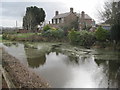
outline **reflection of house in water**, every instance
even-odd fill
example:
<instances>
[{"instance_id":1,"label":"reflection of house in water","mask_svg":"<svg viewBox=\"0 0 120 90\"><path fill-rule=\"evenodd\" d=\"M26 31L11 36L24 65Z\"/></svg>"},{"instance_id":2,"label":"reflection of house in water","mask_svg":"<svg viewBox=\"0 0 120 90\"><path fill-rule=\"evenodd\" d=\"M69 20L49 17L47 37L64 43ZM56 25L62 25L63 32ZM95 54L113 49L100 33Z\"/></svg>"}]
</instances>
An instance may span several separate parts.
<instances>
[{"instance_id":1,"label":"reflection of house in water","mask_svg":"<svg viewBox=\"0 0 120 90\"><path fill-rule=\"evenodd\" d=\"M46 61L46 55L45 57L46 54L35 49L25 49L28 63L29 67L36 68L37 68L41 65L45 65L44 64Z\"/></svg>"}]
</instances>

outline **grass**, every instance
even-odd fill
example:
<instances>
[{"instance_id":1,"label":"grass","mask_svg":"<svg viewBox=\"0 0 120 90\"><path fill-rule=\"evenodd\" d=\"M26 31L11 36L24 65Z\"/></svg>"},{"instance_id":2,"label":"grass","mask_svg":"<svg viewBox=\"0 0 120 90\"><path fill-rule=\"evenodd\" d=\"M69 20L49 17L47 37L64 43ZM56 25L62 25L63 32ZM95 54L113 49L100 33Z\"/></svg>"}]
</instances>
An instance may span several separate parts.
<instances>
[{"instance_id":1,"label":"grass","mask_svg":"<svg viewBox=\"0 0 120 90\"><path fill-rule=\"evenodd\" d=\"M0 35L0 42L2 42L2 35Z\"/></svg>"},{"instance_id":2,"label":"grass","mask_svg":"<svg viewBox=\"0 0 120 90\"><path fill-rule=\"evenodd\" d=\"M35 34L36 33L23 33L21 34L16 34L16 37L22 38L26 38Z\"/></svg>"}]
</instances>

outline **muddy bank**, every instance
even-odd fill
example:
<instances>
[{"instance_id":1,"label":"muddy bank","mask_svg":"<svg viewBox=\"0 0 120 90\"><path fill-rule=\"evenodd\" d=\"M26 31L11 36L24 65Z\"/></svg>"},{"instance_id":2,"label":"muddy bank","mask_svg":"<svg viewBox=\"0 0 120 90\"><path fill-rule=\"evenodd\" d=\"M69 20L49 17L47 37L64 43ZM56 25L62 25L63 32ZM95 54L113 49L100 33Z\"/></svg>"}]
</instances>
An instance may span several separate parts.
<instances>
[{"instance_id":1,"label":"muddy bank","mask_svg":"<svg viewBox=\"0 0 120 90\"><path fill-rule=\"evenodd\" d=\"M3 50L2 53L2 62L3 60L2 64L3 68L7 71L10 77L16 88L48 88L51 86L46 82L41 78L42 77L36 75L35 73L28 70L27 67L23 66L19 61L20 60L18 60L14 57L10 55Z\"/></svg>"}]
</instances>

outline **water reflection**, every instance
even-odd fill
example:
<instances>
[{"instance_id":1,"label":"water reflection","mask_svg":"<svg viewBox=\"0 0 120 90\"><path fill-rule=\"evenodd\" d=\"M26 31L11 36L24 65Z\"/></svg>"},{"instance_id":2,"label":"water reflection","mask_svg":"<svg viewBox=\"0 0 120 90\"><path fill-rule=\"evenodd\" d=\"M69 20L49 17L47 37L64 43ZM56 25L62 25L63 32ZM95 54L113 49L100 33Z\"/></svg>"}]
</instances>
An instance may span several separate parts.
<instances>
[{"instance_id":1,"label":"water reflection","mask_svg":"<svg viewBox=\"0 0 120 90\"><path fill-rule=\"evenodd\" d=\"M5 46L10 47L14 45L14 46L18 47L18 43L14 42L10 42L8 43L4 43Z\"/></svg>"},{"instance_id":2,"label":"water reflection","mask_svg":"<svg viewBox=\"0 0 120 90\"><path fill-rule=\"evenodd\" d=\"M37 50L33 49L25 49L26 54L27 58L27 60L29 67L36 68L37 68L41 65L44 65L46 61L46 55L45 57L46 53L45 52L41 52Z\"/></svg>"},{"instance_id":3,"label":"water reflection","mask_svg":"<svg viewBox=\"0 0 120 90\"><path fill-rule=\"evenodd\" d=\"M103 60L99 59L101 60L97 59L94 61L99 65L97 66L104 65L102 66L107 67L107 71L106 73L105 71L106 69L104 69L104 73L105 72L108 77L108 82L109 80L108 84L108 88L112 88L119 87L120 85L120 77L119 79L120 75L120 61L118 60L108 60L110 61Z\"/></svg>"},{"instance_id":4,"label":"water reflection","mask_svg":"<svg viewBox=\"0 0 120 90\"><path fill-rule=\"evenodd\" d=\"M25 44L21 44L17 43L19 44L9 45L9 44L4 46L7 52L19 59L23 62L26 62L28 66L28 68L33 70L38 74L39 74L49 81L52 86L52 87L57 88L108 88L112 87L112 88L120 86L120 62L119 53L105 52L104 54L104 51L96 51L94 54L92 51L88 54L84 54L83 51L77 52L79 53L74 53L70 51L64 50L61 48L52 48L50 49L48 48L52 46L50 45L49 44L46 48L46 45L41 43L35 46L35 44L33 44L31 45L35 47L33 48L27 46L27 48L23 45ZM35 48L38 47L40 48ZM111 57L112 55L112 59Z\"/></svg>"},{"instance_id":5,"label":"water reflection","mask_svg":"<svg viewBox=\"0 0 120 90\"><path fill-rule=\"evenodd\" d=\"M4 42L2 46L5 50L6 51L11 55L20 60L20 62L27 66L28 66L27 62L27 58L25 53L24 44L16 43L9 42L11 43L6 42L5 44Z\"/></svg>"}]
</instances>

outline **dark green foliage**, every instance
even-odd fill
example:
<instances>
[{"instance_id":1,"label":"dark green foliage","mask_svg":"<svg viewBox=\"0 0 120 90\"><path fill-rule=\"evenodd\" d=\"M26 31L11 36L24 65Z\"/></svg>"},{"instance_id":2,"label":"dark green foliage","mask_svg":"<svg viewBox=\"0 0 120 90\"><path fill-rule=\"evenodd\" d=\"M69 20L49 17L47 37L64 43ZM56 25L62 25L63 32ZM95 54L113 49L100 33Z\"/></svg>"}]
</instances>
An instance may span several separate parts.
<instances>
[{"instance_id":1,"label":"dark green foliage","mask_svg":"<svg viewBox=\"0 0 120 90\"><path fill-rule=\"evenodd\" d=\"M69 33L68 35L69 39L72 44L78 44L78 40L76 39L79 39L78 34L79 36L79 32L76 32L73 28Z\"/></svg>"},{"instance_id":2,"label":"dark green foliage","mask_svg":"<svg viewBox=\"0 0 120 90\"><path fill-rule=\"evenodd\" d=\"M120 41L119 37L120 39L120 1L110 1L105 3L104 11L100 12L101 16L105 22L106 23L110 24L112 26L111 30L110 34L111 32L110 36L111 34L111 39L116 41L116 42Z\"/></svg>"},{"instance_id":3,"label":"dark green foliage","mask_svg":"<svg viewBox=\"0 0 120 90\"><path fill-rule=\"evenodd\" d=\"M43 32L42 31L42 36L50 38L52 38L57 39L55 38L59 39L62 39L64 36L64 31L60 29L56 29L52 28L48 30L47 30Z\"/></svg>"},{"instance_id":4,"label":"dark green foliage","mask_svg":"<svg viewBox=\"0 0 120 90\"><path fill-rule=\"evenodd\" d=\"M117 42L120 41L120 25L116 24L118 25L113 25L111 29L111 36L112 40L116 40Z\"/></svg>"},{"instance_id":5,"label":"dark green foliage","mask_svg":"<svg viewBox=\"0 0 120 90\"><path fill-rule=\"evenodd\" d=\"M115 42L119 42L120 40L120 1L118 2L113 2L112 5L112 9L113 7L112 11L113 15L111 25L112 25L111 32L111 39L117 41Z\"/></svg>"},{"instance_id":6,"label":"dark green foliage","mask_svg":"<svg viewBox=\"0 0 120 90\"><path fill-rule=\"evenodd\" d=\"M101 27L98 27L97 31L95 32L95 36L98 41L105 41L109 39L109 35L110 35L109 31L106 30Z\"/></svg>"},{"instance_id":7,"label":"dark green foliage","mask_svg":"<svg viewBox=\"0 0 120 90\"><path fill-rule=\"evenodd\" d=\"M32 30L36 29L37 25L38 25L45 20L45 13L43 9L41 8L39 8L35 6L34 7L30 6L32 7L27 7L25 16L23 18L23 28L28 30Z\"/></svg>"},{"instance_id":8,"label":"dark green foliage","mask_svg":"<svg viewBox=\"0 0 120 90\"><path fill-rule=\"evenodd\" d=\"M95 41L94 33L93 32L83 31L78 32L80 31L71 30L68 35L69 39L72 44L85 46L89 46L93 45L93 44Z\"/></svg>"},{"instance_id":9,"label":"dark green foliage","mask_svg":"<svg viewBox=\"0 0 120 90\"><path fill-rule=\"evenodd\" d=\"M64 36L64 31L60 29L56 30L51 30L51 33L52 37L57 38L63 38Z\"/></svg>"}]
</instances>

